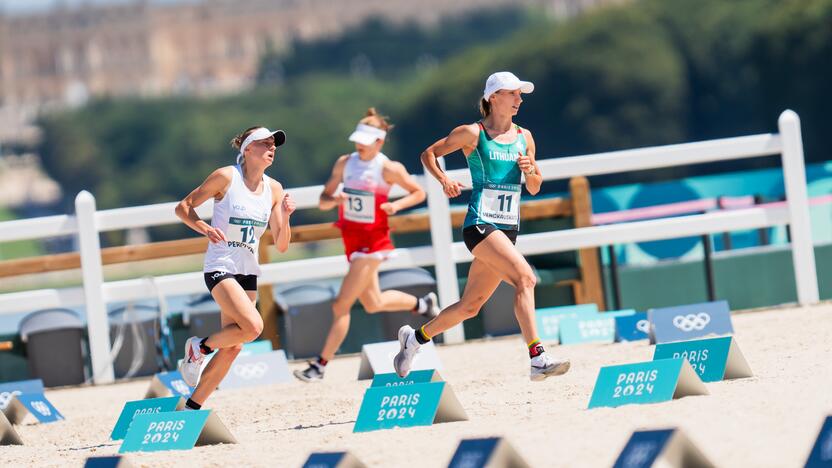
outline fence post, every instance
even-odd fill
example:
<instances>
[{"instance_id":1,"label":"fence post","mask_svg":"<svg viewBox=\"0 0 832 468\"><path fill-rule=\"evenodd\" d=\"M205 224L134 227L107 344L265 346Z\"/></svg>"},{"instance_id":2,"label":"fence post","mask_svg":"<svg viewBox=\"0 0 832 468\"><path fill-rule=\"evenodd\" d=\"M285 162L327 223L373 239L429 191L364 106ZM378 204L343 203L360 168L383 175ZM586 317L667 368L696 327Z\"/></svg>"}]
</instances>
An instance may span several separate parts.
<instances>
[{"instance_id":1,"label":"fence post","mask_svg":"<svg viewBox=\"0 0 832 468\"><path fill-rule=\"evenodd\" d=\"M274 299L273 288L272 284L263 283L258 286L258 303L264 324L263 330L261 335L262 339L268 339L271 343L272 349L281 349L280 338L278 331L278 314L277 305ZM258 250L259 264L264 265L270 262L268 238L266 237L272 234L267 230L261 238L259 242Z\"/></svg>"},{"instance_id":2,"label":"fence post","mask_svg":"<svg viewBox=\"0 0 832 468\"><path fill-rule=\"evenodd\" d=\"M597 248L586 248L578 251L584 295L585 302L595 303L600 311L607 310L606 306L601 277L602 271ZM573 207L574 228L579 228L592 226L592 215L591 194L588 179L584 177L573 177L569 182L571 202Z\"/></svg>"},{"instance_id":3,"label":"fence post","mask_svg":"<svg viewBox=\"0 0 832 468\"><path fill-rule=\"evenodd\" d=\"M819 302L819 295L810 220L803 148L799 116L794 111L787 110L780 114L778 122L779 130L782 141L782 163L787 205L789 209L791 240L791 244L798 302L803 306Z\"/></svg>"},{"instance_id":4,"label":"fence post","mask_svg":"<svg viewBox=\"0 0 832 468\"><path fill-rule=\"evenodd\" d=\"M445 194L440 183L425 170L428 207L432 245L435 257L435 265L439 302L443 308L456 302L460 299L456 265L452 255L452 248L453 240L449 200ZM444 332L444 342L449 343L462 343L465 337L462 323ZM444 163L443 159L437 159L437 162L444 171Z\"/></svg>"},{"instance_id":5,"label":"fence post","mask_svg":"<svg viewBox=\"0 0 832 468\"><path fill-rule=\"evenodd\" d=\"M81 263L89 343L94 383L110 383L114 381L113 365L110 359L110 344L109 325L103 293L103 273L99 235L96 218L96 204L93 195L87 191L82 191L76 196L75 203L76 215L78 223L78 241Z\"/></svg>"}]
</instances>

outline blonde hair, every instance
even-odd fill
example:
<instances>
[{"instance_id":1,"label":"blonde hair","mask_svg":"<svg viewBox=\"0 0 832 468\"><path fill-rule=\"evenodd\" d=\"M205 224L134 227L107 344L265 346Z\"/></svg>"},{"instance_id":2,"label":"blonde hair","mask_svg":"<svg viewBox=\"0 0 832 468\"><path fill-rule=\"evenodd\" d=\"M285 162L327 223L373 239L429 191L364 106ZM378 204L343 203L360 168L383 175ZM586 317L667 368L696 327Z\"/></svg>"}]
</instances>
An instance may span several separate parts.
<instances>
[{"instance_id":1,"label":"blonde hair","mask_svg":"<svg viewBox=\"0 0 832 468\"><path fill-rule=\"evenodd\" d=\"M367 111L364 118L359 121L360 124L368 125L373 127L378 128L387 132L393 129L395 127L388 120L389 118L385 116L380 115L374 107L370 107Z\"/></svg>"},{"instance_id":2,"label":"blonde hair","mask_svg":"<svg viewBox=\"0 0 832 468\"><path fill-rule=\"evenodd\" d=\"M255 126L249 128L238 134L230 141L230 144L234 149L239 150L245 140L249 135L251 133L262 126Z\"/></svg>"},{"instance_id":3,"label":"blonde hair","mask_svg":"<svg viewBox=\"0 0 832 468\"><path fill-rule=\"evenodd\" d=\"M230 142L231 146L236 150L240 150L243 143L248 136L255 130L262 127L260 126L255 126L247 129L242 132L234 137ZM245 161L244 160L244 155L238 154L236 161L238 165L242 165Z\"/></svg>"},{"instance_id":4,"label":"blonde hair","mask_svg":"<svg viewBox=\"0 0 832 468\"><path fill-rule=\"evenodd\" d=\"M479 106L479 110L482 117L485 118L489 116L491 112L491 106L490 101L485 100L487 99L482 98L480 101Z\"/></svg>"}]
</instances>

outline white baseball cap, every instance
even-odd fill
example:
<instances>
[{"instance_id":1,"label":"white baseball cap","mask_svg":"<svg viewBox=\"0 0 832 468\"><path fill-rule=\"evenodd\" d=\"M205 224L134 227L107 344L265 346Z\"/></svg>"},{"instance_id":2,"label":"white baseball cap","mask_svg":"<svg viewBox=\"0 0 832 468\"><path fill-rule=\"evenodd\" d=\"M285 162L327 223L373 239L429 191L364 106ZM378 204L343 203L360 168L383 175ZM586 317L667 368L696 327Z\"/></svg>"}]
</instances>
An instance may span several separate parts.
<instances>
[{"instance_id":1,"label":"white baseball cap","mask_svg":"<svg viewBox=\"0 0 832 468\"><path fill-rule=\"evenodd\" d=\"M491 95L500 90L510 90L512 91L520 89L522 93L532 93L534 89L534 85L532 82L522 81L515 75L510 72L505 71L494 73L488 77L484 91L483 97L487 102Z\"/></svg>"},{"instance_id":2,"label":"white baseball cap","mask_svg":"<svg viewBox=\"0 0 832 468\"><path fill-rule=\"evenodd\" d=\"M349 136L349 140L364 145L370 145L374 143L379 139L385 139L387 132L379 128L364 124L359 123L356 127L355 131Z\"/></svg>"},{"instance_id":3,"label":"white baseball cap","mask_svg":"<svg viewBox=\"0 0 832 468\"><path fill-rule=\"evenodd\" d=\"M283 130L279 130L272 131L264 127L261 127L249 133L241 145L237 160L238 165L242 160L246 147L255 141L263 140L273 136L275 141L275 146L278 147L284 144L286 140L286 135Z\"/></svg>"}]
</instances>

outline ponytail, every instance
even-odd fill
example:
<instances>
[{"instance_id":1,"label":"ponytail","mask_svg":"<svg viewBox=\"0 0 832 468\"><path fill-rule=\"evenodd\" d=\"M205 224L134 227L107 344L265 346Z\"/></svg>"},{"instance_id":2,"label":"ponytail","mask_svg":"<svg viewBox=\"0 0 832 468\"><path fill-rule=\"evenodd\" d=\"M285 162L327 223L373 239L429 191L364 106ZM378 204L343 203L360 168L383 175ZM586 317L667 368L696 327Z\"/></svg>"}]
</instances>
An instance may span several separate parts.
<instances>
[{"instance_id":1,"label":"ponytail","mask_svg":"<svg viewBox=\"0 0 832 468\"><path fill-rule=\"evenodd\" d=\"M388 117L380 115L377 111L375 107L370 107L367 111L364 118L359 121L360 124L368 125L382 130L388 132L393 129L394 125L388 122Z\"/></svg>"},{"instance_id":2,"label":"ponytail","mask_svg":"<svg viewBox=\"0 0 832 468\"><path fill-rule=\"evenodd\" d=\"M491 112L491 106L490 102L483 98L483 99L480 100L479 106L479 110L482 117L485 118L489 116Z\"/></svg>"},{"instance_id":3,"label":"ponytail","mask_svg":"<svg viewBox=\"0 0 832 468\"><path fill-rule=\"evenodd\" d=\"M243 143L250 133L261 127L259 125L254 127L250 127L234 137L230 142L230 144L235 150L240 150ZM239 152L236 161L237 165L242 165L244 161L244 155Z\"/></svg>"}]
</instances>

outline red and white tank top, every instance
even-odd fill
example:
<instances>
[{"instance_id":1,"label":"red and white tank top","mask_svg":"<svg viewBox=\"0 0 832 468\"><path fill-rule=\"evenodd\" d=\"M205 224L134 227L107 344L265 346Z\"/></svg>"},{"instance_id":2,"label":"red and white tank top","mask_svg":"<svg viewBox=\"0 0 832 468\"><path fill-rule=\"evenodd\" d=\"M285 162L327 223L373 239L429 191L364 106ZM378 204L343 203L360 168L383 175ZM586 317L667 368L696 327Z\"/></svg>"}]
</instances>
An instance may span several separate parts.
<instances>
[{"instance_id":1,"label":"red and white tank top","mask_svg":"<svg viewBox=\"0 0 832 468\"><path fill-rule=\"evenodd\" d=\"M372 160L363 161L355 151L348 158L343 173L343 192L347 194L349 198L339 206L339 218L336 225L343 230L354 230L367 231L383 229L388 229L388 215L379 207L388 201L388 194L391 187L383 178L383 171L384 163L390 159L382 153L378 153Z\"/></svg>"}]
</instances>

